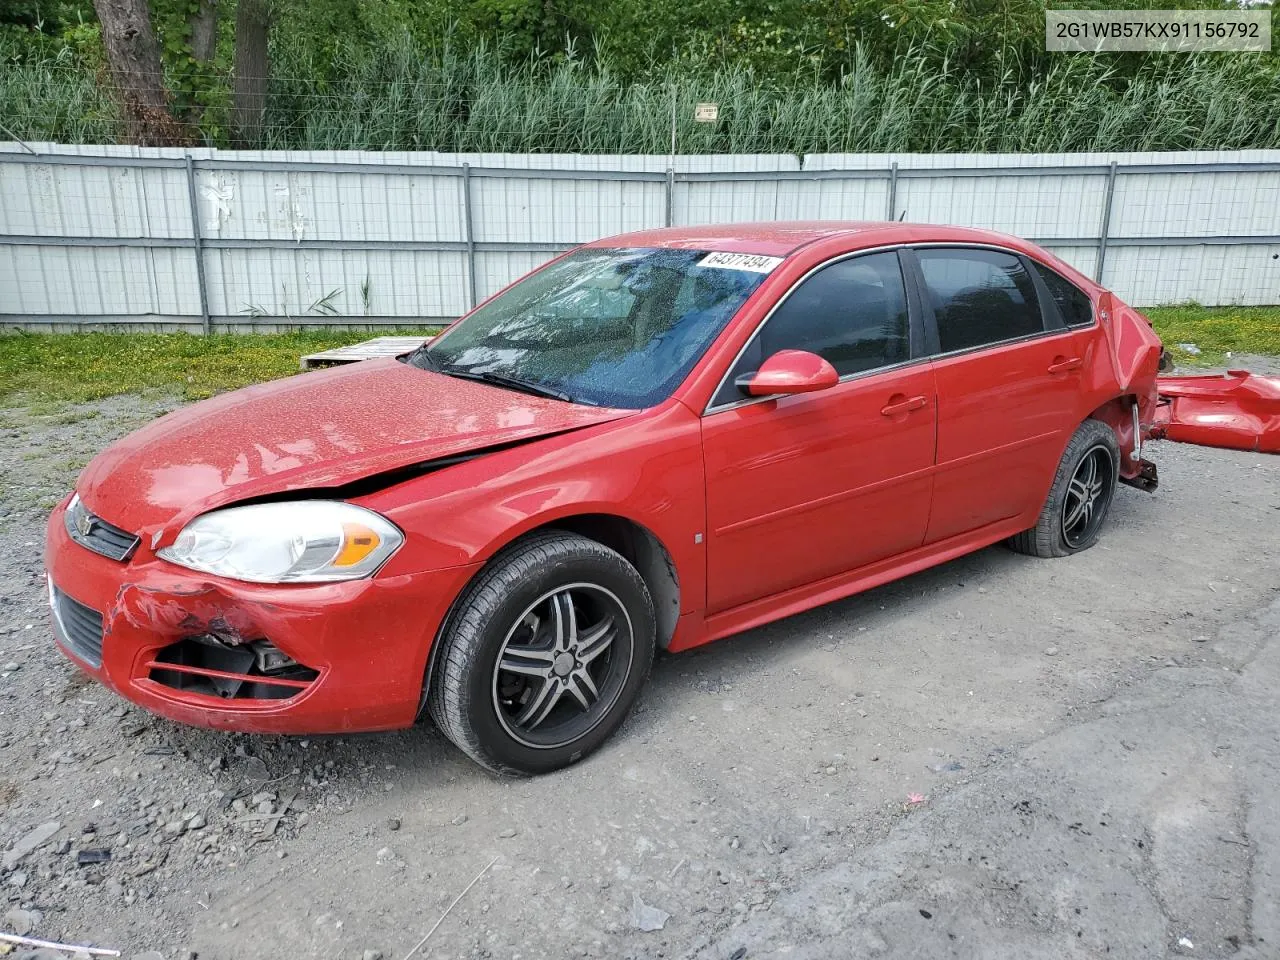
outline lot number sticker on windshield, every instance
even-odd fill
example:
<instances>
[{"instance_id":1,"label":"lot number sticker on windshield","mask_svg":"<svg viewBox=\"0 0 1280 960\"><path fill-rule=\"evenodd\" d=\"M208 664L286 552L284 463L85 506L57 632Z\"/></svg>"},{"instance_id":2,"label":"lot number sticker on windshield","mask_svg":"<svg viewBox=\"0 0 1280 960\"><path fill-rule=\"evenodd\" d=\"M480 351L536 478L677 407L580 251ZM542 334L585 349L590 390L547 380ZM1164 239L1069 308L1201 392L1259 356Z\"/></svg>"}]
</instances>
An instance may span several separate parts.
<instances>
[{"instance_id":1,"label":"lot number sticker on windshield","mask_svg":"<svg viewBox=\"0 0 1280 960\"><path fill-rule=\"evenodd\" d=\"M698 266L740 270L762 273L766 274L771 272L783 262L783 258L770 256L723 252L712 252L698 262Z\"/></svg>"}]
</instances>

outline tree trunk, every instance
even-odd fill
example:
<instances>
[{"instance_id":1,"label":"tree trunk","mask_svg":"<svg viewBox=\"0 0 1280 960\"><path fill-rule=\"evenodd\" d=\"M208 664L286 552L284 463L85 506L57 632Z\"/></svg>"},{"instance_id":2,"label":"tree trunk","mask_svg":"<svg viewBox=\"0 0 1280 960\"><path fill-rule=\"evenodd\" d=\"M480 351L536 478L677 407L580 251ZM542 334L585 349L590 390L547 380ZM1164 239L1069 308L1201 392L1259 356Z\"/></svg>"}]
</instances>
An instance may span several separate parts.
<instances>
[{"instance_id":1,"label":"tree trunk","mask_svg":"<svg viewBox=\"0 0 1280 960\"><path fill-rule=\"evenodd\" d=\"M238 146L255 146L260 140L266 103L266 93L269 68L268 51L269 15L268 0L238 0L236 17L233 92L233 120Z\"/></svg>"},{"instance_id":2,"label":"tree trunk","mask_svg":"<svg viewBox=\"0 0 1280 960\"><path fill-rule=\"evenodd\" d=\"M216 48L219 0L200 0L189 14L187 22L189 26L191 55L197 62L206 63L212 59Z\"/></svg>"},{"instance_id":3,"label":"tree trunk","mask_svg":"<svg viewBox=\"0 0 1280 960\"><path fill-rule=\"evenodd\" d=\"M182 128L169 111L167 94L164 86L159 48L152 24L147 0L93 0L101 26L112 86L122 106L130 138L141 145L165 145L185 142Z\"/></svg>"}]
</instances>

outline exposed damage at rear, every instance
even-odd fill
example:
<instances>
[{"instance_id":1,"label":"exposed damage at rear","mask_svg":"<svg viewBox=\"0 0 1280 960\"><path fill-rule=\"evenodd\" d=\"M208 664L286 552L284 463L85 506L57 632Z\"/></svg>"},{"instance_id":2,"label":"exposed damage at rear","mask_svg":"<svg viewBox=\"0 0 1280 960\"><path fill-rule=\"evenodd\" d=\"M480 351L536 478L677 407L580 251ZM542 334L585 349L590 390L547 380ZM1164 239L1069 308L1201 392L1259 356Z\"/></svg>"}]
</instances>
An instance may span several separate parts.
<instances>
[{"instance_id":1,"label":"exposed damage at rear","mask_svg":"<svg viewBox=\"0 0 1280 960\"><path fill-rule=\"evenodd\" d=\"M1158 400L1157 381L1163 348L1160 340L1145 317L1110 294L1104 292L1099 301L1099 320L1107 334L1106 341L1110 348L1110 391L1115 397L1090 415L1108 424L1114 431L1121 452L1120 481L1145 491L1154 491L1159 485L1156 464L1142 457L1142 445L1157 414ZM1099 377L1107 376L1106 365L1096 364L1091 367Z\"/></svg>"},{"instance_id":2,"label":"exposed damage at rear","mask_svg":"<svg viewBox=\"0 0 1280 960\"><path fill-rule=\"evenodd\" d=\"M1157 489L1156 465L1142 457L1142 441L1155 439L1254 452L1280 453L1280 379L1232 369L1226 373L1184 376L1159 375L1165 367L1162 346L1146 317L1104 292L1099 302L1099 314L1111 347L1117 397L1091 414L1113 427L1122 453L1120 481L1147 491Z\"/></svg>"},{"instance_id":3,"label":"exposed damage at rear","mask_svg":"<svg viewBox=\"0 0 1280 960\"><path fill-rule=\"evenodd\" d=\"M1180 376L1160 375L1162 346L1146 318L1107 293L1100 299L1100 319L1108 334L1118 396L1091 414L1112 426L1122 453L1120 481L1147 491L1157 489L1156 465L1142 457L1142 441L1155 439L1253 452L1280 453L1280 379L1235 369L1223 374Z\"/></svg>"},{"instance_id":4,"label":"exposed damage at rear","mask_svg":"<svg viewBox=\"0 0 1280 960\"><path fill-rule=\"evenodd\" d=\"M1148 433L1149 437L1208 446L1257 452L1280 453L1280 378L1263 376L1240 370L1233 370L1221 375L1161 377L1159 381L1159 401Z\"/></svg>"}]
</instances>

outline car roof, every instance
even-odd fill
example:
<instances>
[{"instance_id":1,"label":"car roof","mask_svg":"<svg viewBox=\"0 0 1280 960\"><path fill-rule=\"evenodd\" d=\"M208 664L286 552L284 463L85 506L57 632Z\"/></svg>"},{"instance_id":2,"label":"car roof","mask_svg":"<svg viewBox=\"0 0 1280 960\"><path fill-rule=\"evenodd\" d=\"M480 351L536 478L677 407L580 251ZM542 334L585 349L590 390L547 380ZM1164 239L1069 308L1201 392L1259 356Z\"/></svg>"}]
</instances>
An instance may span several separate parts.
<instances>
[{"instance_id":1,"label":"car roof","mask_svg":"<svg viewBox=\"0 0 1280 960\"><path fill-rule=\"evenodd\" d=\"M1016 238L980 229L887 221L782 221L671 227L631 232L598 240L586 245L590 247L665 247L785 256L812 242L839 237L847 238L849 250L895 243L928 242L995 243L1022 249L1027 243Z\"/></svg>"}]
</instances>

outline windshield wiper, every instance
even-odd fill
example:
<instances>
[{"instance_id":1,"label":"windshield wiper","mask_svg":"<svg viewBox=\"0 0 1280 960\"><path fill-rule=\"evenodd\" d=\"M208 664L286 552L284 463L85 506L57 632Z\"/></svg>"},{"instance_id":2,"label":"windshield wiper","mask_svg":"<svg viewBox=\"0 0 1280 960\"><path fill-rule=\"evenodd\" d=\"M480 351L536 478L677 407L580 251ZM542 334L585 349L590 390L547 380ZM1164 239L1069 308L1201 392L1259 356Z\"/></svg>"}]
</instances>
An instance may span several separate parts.
<instances>
[{"instance_id":1,"label":"windshield wiper","mask_svg":"<svg viewBox=\"0 0 1280 960\"><path fill-rule=\"evenodd\" d=\"M450 366L436 364L435 369L445 375L474 380L571 403L575 401L569 394L532 381L493 372L475 372L459 370Z\"/></svg>"},{"instance_id":2,"label":"windshield wiper","mask_svg":"<svg viewBox=\"0 0 1280 960\"><path fill-rule=\"evenodd\" d=\"M570 395L562 391L531 381L516 377L490 372L483 372L475 375L480 379L486 382L528 392L535 395L543 396L567 402L574 402Z\"/></svg>"},{"instance_id":3,"label":"windshield wiper","mask_svg":"<svg viewBox=\"0 0 1280 960\"><path fill-rule=\"evenodd\" d=\"M569 394L530 380L487 371L481 372L473 372L459 369L450 364L441 361L433 355L428 348L428 344L424 344L406 358L416 366L449 376L479 381L571 403L575 402Z\"/></svg>"}]
</instances>

